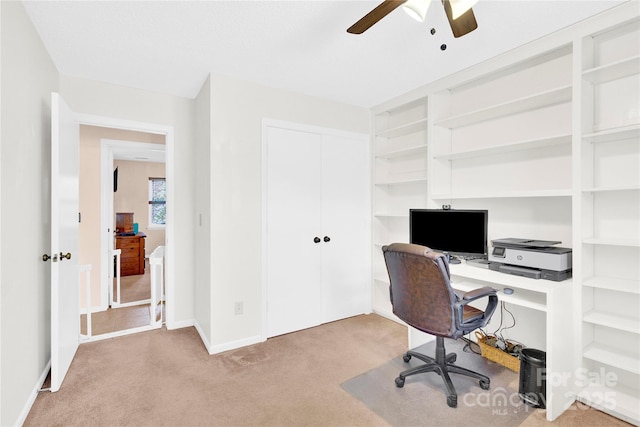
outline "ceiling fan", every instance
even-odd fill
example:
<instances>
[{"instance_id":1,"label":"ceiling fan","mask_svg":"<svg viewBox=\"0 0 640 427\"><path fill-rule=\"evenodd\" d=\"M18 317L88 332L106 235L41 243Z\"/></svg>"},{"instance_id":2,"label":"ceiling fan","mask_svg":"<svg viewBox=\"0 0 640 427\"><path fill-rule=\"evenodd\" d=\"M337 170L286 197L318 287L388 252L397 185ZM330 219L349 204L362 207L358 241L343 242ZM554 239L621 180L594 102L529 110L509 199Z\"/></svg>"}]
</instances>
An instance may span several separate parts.
<instances>
[{"instance_id":1,"label":"ceiling fan","mask_svg":"<svg viewBox=\"0 0 640 427\"><path fill-rule=\"evenodd\" d=\"M354 24L346 30L352 34L361 34L394 10L401 6L413 17L421 21L425 19L428 8L431 0L385 0ZM471 8L478 0L442 0L443 5L451 28L455 38L460 37L476 29L477 25L475 17Z\"/></svg>"}]
</instances>

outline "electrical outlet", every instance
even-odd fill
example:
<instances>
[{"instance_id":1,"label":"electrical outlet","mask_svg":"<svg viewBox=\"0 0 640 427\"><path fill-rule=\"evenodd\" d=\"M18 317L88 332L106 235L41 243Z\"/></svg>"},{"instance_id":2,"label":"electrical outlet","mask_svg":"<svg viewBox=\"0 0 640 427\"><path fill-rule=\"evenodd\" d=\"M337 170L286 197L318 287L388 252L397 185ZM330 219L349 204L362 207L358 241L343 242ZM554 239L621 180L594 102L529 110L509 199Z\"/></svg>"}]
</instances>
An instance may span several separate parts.
<instances>
[{"instance_id":1,"label":"electrical outlet","mask_svg":"<svg viewBox=\"0 0 640 427\"><path fill-rule=\"evenodd\" d=\"M234 307L234 314L237 315L242 315L243 313L243 302L235 302Z\"/></svg>"}]
</instances>

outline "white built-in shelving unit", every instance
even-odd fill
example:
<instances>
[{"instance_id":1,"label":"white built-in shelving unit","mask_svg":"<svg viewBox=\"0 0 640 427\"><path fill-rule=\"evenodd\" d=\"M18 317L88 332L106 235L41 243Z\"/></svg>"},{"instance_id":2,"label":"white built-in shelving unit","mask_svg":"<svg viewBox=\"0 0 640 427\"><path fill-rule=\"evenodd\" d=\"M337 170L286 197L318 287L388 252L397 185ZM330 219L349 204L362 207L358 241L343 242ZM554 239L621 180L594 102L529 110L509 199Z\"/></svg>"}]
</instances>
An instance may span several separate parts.
<instances>
[{"instance_id":1,"label":"white built-in shelving unit","mask_svg":"<svg viewBox=\"0 0 640 427\"><path fill-rule=\"evenodd\" d=\"M577 44L581 47L581 60L575 74L582 98L576 147L579 152L576 203L576 244L580 255L579 273L582 316L580 326L582 367L589 372L602 372L603 380L581 385L577 397L586 403L617 415L637 425L640 420L640 265L640 21L637 16L625 22L602 29L579 40Z\"/></svg>"},{"instance_id":2,"label":"white built-in shelving unit","mask_svg":"<svg viewBox=\"0 0 640 427\"><path fill-rule=\"evenodd\" d=\"M500 199L522 203L522 199L560 197L571 200L571 105L572 98L571 75L571 48L562 46L464 82L445 87L430 97L433 121L431 144L431 195L436 205L449 204L456 208L461 200ZM559 172L552 177L543 173L554 167ZM535 85L521 84L535 80Z\"/></svg>"},{"instance_id":3,"label":"white built-in shelving unit","mask_svg":"<svg viewBox=\"0 0 640 427\"><path fill-rule=\"evenodd\" d=\"M373 257L374 263L373 310L392 318L388 289L388 278L381 250L382 246L391 242L408 240L409 208L427 207L427 137L428 119L426 98L418 98L405 103L381 107L374 115L374 184L373 205L374 249Z\"/></svg>"},{"instance_id":4,"label":"white built-in shelving unit","mask_svg":"<svg viewBox=\"0 0 640 427\"><path fill-rule=\"evenodd\" d=\"M429 98L432 121L430 147L430 194L433 208L446 203L454 209L487 209L489 213L489 238L520 237L562 241L570 245L572 238L571 209L572 122L573 102L572 67L573 49L569 43L547 49L459 81L453 80ZM559 283L516 277L477 267L452 265L451 269L453 286L462 291L489 285L499 290L509 287L516 291L511 295L499 294L500 299L523 327L513 328L509 337L529 346L547 351L547 367L559 372L571 369L574 359L558 346L570 343L561 325L566 324L573 306L570 295L572 279ZM565 396L569 387L548 382L546 404L549 417L553 418L563 411L571 400ZM502 322L500 309L486 329L490 331L497 330ZM559 311L560 302L566 307Z\"/></svg>"},{"instance_id":5,"label":"white built-in shelving unit","mask_svg":"<svg viewBox=\"0 0 640 427\"><path fill-rule=\"evenodd\" d=\"M573 248L573 278L560 282L521 278L463 264L451 266L453 286L464 291L483 286L516 289L512 295L500 294L500 298L517 318L517 326L509 330L508 337L547 352L547 373L555 380L547 382L547 419L555 420L576 398L637 425L640 421L640 29L638 5L630 2L609 10L596 17L391 100L373 110L374 130L374 262L373 311L392 318L388 289L388 279L380 249L383 244L409 241L408 209L450 205L452 209L487 209L489 213L489 239L513 237L563 241L561 246ZM615 384L595 380L583 385L584 377L593 373L610 372L617 377Z\"/></svg>"}]
</instances>

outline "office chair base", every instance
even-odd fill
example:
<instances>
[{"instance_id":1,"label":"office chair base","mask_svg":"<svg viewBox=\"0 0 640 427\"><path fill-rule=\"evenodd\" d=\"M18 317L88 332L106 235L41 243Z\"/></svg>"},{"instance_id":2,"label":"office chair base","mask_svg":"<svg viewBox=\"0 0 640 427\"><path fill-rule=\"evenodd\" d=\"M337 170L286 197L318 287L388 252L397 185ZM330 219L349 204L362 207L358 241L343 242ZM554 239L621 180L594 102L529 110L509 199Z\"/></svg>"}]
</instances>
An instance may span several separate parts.
<instances>
[{"instance_id":1,"label":"office chair base","mask_svg":"<svg viewBox=\"0 0 640 427\"><path fill-rule=\"evenodd\" d=\"M447 401L448 406L453 408L457 407L457 394L449 375L449 373L455 373L471 377L479 380L479 386L484 390L490 389L490 380L487 376L453 364L457 357L455 353L446 354L444 346L444 337L436 337L436 357L434 358L413 351L409 351L403 355L404 362L409 362L413 356L421 360L426 363L402 372L395 380L395 383L398 388L403 388L406 376L429 372L435 372L442 377L448 392Z\"/></svg>"}]
</instances>

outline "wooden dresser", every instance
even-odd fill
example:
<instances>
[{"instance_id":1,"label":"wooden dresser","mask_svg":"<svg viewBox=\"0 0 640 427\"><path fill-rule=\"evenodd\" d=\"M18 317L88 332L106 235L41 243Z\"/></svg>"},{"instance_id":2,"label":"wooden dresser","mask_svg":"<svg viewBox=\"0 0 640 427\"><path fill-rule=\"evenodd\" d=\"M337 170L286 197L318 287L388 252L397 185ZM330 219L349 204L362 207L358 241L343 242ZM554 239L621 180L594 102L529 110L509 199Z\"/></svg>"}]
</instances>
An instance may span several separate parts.
<instances>
[{"instance_id":1,"label":"wooden dresser","mask_svg":"<svg viewBox=\"0 0 640 427\"><path fill-rule=\"evenodd\" d=\"M120 264L121 268L120 275L123 276L144 274L145 268L145 239L146 235L143 233L137 233L139 234L128 236L116 236L116 249L121 249L121 260Z\"/></svg>"}]
</instances>

